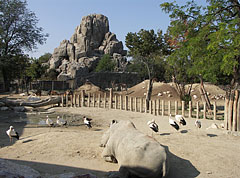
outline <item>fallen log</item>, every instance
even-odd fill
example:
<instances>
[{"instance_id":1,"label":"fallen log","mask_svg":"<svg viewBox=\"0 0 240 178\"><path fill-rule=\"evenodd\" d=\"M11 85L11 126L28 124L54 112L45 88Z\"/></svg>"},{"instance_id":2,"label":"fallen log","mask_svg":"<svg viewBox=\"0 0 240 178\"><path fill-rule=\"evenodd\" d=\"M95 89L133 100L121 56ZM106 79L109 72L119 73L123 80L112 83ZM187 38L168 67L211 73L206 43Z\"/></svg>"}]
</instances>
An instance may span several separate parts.
<instances>
[{"instance_id":1,"label":"fallen log","mask_svg":"<svg viewBox=\"0 0 240 178\"><path fill-rule=\"evenodd\" d=\"M42 100L34 101L17 100L16 100L5 98L2 100L3 104L4 102L6 106L26 106L35 107L33 108L39 107L55 104L59 104L61 101L61 97L59 96L55 97L50 97Z\"/></svg>"}]
</instances>

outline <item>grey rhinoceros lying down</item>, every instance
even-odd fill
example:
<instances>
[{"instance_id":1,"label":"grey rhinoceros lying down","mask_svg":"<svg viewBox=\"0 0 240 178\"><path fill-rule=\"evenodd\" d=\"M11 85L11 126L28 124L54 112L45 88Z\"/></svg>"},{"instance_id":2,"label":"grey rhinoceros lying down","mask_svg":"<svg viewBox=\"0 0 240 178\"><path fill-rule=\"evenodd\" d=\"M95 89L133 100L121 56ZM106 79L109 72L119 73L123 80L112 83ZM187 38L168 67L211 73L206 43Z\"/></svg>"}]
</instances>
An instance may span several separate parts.
<instances>
[{"instance_id":1,"label":"grey rhinoceros lying down","mask_svg":"<svg viewBox=\"0 0 240 178\"><path fill-rule=\"evenodd\" d=\"M125 178L133 176L144 178L158 178L165 177L168 171L168 167L167 154L165 148L158 143L155 139L144 134L137 130L132 122L128 121L118 121L113 120L109 128L102 137L101 144L104 148L102 155L106 161L118 162L120 167L119 172L120 176Z\"/></svg>"}]
</instances>

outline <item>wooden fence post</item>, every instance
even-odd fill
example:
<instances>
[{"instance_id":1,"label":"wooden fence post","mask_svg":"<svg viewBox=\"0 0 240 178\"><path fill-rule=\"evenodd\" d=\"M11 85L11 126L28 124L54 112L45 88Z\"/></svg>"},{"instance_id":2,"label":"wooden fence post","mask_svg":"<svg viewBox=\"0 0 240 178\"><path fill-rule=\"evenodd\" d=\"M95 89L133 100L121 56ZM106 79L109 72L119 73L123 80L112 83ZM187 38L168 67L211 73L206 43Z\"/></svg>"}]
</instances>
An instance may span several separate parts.
<instances>
[{"instance_id":1,"label":"wooden fence post","mask_svg":"<svg viewBox=\"0 0 240 178\"><path fill-rule=\"evenodd\" d=\"M217 119L216 106L216 102L215 100L213 104L214 106L213 110L214 108L214 115L213 120L216 120Z\"/></svg>"},{"instance_id":2,"label":"wooden fence post","mask_svg":"<svg viewBox=\"0 0 240 178\"><path fill-rule=\"evenodd\" d=\"M112 107L113 95L113 90L114 89L110 88L109 101L109 109L113 108Z\"/></svg>"},{"instance_id":3,"label":"wooden fence post","mask_svg":"<svg viewBox=\"0 0 240 178\"><path fill-rule=\"evenodd\" d=\"M197 101L196 104L196 119L199 119L199 101Z\"/></svg>"},{"instance_id":4,"label":"wooden fence post","mask_svg":"<svg viewBox=\"0 0 240 178\"><path fill-rule=\"evenodd\" d=\"M106 108L106 101L107 99L106 92L104 92L104 108Z\"/></svg>"},{"instance_id":5,"label":"wooden fence post","mask_svg":"<svg viewBox=\"0 0 240 178\"><path fill-rule=\"evenodd\" d=\"M123 110L123 97L124 96L120 95L120 110Z\"/></svg>"},{"instance_id":6,"label":"wooden fence post","mask_svg":"<svg viewBox=\"0 0 240 178\"><path fill-rule=\"evenodd\" d=\"M189 101L189 118L192 118L192 103L193 102Z\"/></svg>"},{"instance_id":7,"label":"wooden fence post","mask_svg":"<svg viewBox=\"0 0 240 178\"><path fill-rule=\"evenodd\" d=\"M178 101L175 101L175 115L179 114L178 113Z\"/></svg>"},{"instance_id":8,"label":"wooden fence post","mask_svg":"<svg viewBox=\"0 0 240 178\"><path fill-rule=\"evenodd\" d=\"M134 101L135 99L135 109L134 109L136 113L138 111L137 104L137 97L135 97Z\"/></svg>"},{"instance_id":9,"label":"wooden fence post","mask_svg":"<svg viewBox=\"0 0 240 178\"><path fill-rule=\"evenodd\" d=\"M206 102L204 102L203 105L204 109L203 107L203 119L206 119L206 110L207 106L206 108Z\"/></svg>"},{"instance_id":10,"label":"wooden fence post","mask_svg":"<svg viewBox=\"0 0 240 178\"><path fill-rule=\"evenodd\" d=\"M157 115L160 115L160 99L158 99L157 102Z\"/></svg>"},{"instance_id":11,"label":"wooden fence post","mask_svg":"<svg viewBox=\"0 0 240 178\"><path fill-rule=\"evenodd\" d=\"M184 118L185 114L185 101L182 101L182 115Z\"/></svg>"},{"instance_id":12,"label":"wooden fence post","mask_svg":"<svg viewBox=\"0 0 240 178\"><path fill-rule=\"evenodd\" d=\"M80 98L81 94L78 94L78 107L82 106L81 105L81 96Z\"/></svg>"},{"instance_id":13,"label":"wooden fence post","mask_svg":"<svg viewBox=\"0 0 240 178\"><path fill-rule=\"evenodd\" d=\"M128 108L128 96L125 95L125 109L127 112Z\"/></svg>"},{"instance_id":14,"label":"wooden fence post","mask_svg":"<svg viewBox=\"0 0 240 178\"><path fill-rule=\"evenodd\" d=\"M224 115L224 127L227 131L228 129L228 110L229 100L227 92L226 95L225 100Z\"/></svg>"},{"instance_id":15,"label":"wooden fence post","mask_svg":"<svg viewBox=\"0 0 240 178\"><path fill-rule=\"evenodd\" d=\"M66 94L66 107L68 107L68 94Z\"/></svg>"},{"instance_id":16,"label":"wooden fence post","mask_svg":"<svg viewBox=\"0 0 240 178\"><path fill-rule=\"evenodd\" d=\"M232 129L233 124L232 126L233 122L232 124L233 118L233 100L234 100L232 92L230 94L230 98L228 110L228 128L230 129L227 129L231 131Z\"/></svg>"},{"instance_id":17,"label":"wooden fence post","mask_svg":"<svg viewBox=\"0 0 240 178\"><path fill-rule=\"evenodd\" d=\"M118 107L118 99L116 93L115 95L115 109L119 108Z\"/></svg>"},{"instance_id":18,"label":"wooden fence post","mask_svg":"<svg viewBox=\"0 0 240 178\"><path fill-rule=\"evenodd\" d=\"M145 113L147 113L147 100L146 99L144 101L145 102ZM149 104L150 104L150 101ZM149 107L150 108L150 107ZM150 109L149 109L150 110Z\"/></svg>"},{"instance_id":19,"label":"wooden fence post","mask_svg":"<svg viewBox=\"0 0 240 178\"><path fill-rule=\"evenodd\" d=\"M83 89L81 93L82 99L82 107L86 106L85 105L85 91Z\"/></svg>"},{"instance_id":20,"label":"wooden fence post","mask_svg":"<svg viewBox=\"0 0 240 178\"><path fill-rule=\"evenodd\" d=\"M93 93L93 107L95 107L95 93Z\"/></svg>"},{"instance_id":21,"label":"wooden fence post","mask_svg":"<svg viewBox=\"0 0 240 178\"><path fill-rule=\"evenodd\" d=\"M129 103L130 107L130 111L133 111L133 99L134 98L130 97L130 105Z\"/></svg>"},{"instance_id":22,"label":"wooden fence post","mask_svg":"<svg viewBox=\"0 0 240 178\"><path fill-rule=\"evenodd\" d=\"M99 93L98 96L98 108L102 107L101 106L101 93Z\"/></svg>"},{"instance_id":23,"label":"wooden fence post","mask_svg":"<svg viewBox=\"0 0 240 178\"><path fill-rule=\"evenodd\" d=\"M157 115L156 108L156 102L157 104L156 100L156 98L153 102L153 114L156 115Z\"/></svg>"},{"instance_id":24,"label":"wooden fence post","mask_svg":"<svg viewBox=\"0 0 240 178\"><path fill-rule=\"evenodd\" d=\"M149 114L152 114L152 100L150 100L149 103Z\"/></svg>"},{"instance_id":25,"label":"wooden fence post","mask_svg":"<svg viewBox=\"0 0 240 178\"><path fill-rule=\"evenodd\" d=\"M165 108L165 104L163 99L162 102L162 116L164 116L164 115L165 111L164 113Z\"/></svg>"},{"instance_id":26,"label":"wooden fence post","mask_svg":"<svg viewBox=\"0 0 240 178\"><path fill-rule=\"evenodd\" d=\"M235 94L234 92L235 96L234 98L233 113L233 124L232 131L237 131L237 111L238 105L237 107L239 97L239 93L238 90L235 90Z\"/></svg>"},{"instance_id":27,"label":"wooden fence post","mask_svg":"<svg viewBox=\"0 0 240 178\"><path fill-rule=\"evenodd\" d=\"M139 109L140 113L142 113L143 105L143 99L144 98L140 97L140 111Z\"/></svg>"},{"instance_id":28,"label":"wooden fence post","mask_svg":"<svg viewBox=\"0 0 240 178\"><path fill-rule=\"evenodd\" d=\"M168 116L170 116L171 112L171 101L168 101Z\"/></svg>"},{"instance_id":29,"label":"wooden fence post","mask_svg":"<svg viewBox=\"0 0 240 178\"><path fill-rule=\"evenodd\" d=\"M87 106L90 107L91 99L90 101L91 97L91 94L89 92L88 95Z\"/></svg>"},{"instance_id":30,"label":"wooden fence post","mask_svg":"<svg viewBox=\"0 0 240 178\"><path fill-rule=\"evenodd\" d=\"M237 131L240 131L240 99L238 99L237 112Z\"/></svg>"},{"instance_id":31,"label":"wooden fence post","mask_svg":"<svg viewBox=\"0 0 240 178\"><path fill-rule=\"evenodd\" d=\"M62 107L64 107L64 95L62 95L61 98L62 103Z\"/></svg>"}]
</instances>

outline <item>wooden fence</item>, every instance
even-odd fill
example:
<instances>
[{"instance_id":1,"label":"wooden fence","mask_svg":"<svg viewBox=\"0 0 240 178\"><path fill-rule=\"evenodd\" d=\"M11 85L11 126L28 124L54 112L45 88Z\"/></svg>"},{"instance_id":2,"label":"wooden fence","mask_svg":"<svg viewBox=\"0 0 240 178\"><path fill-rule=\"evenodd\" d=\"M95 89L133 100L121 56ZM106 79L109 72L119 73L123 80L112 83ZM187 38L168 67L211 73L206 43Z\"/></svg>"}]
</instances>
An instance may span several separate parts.
<instances>
[{"instance_id":1,"label":"wooden fence","mask_svg":"<svg viewBox=\"0 0 240 178\"><path fill-rule=\"evenodd\" d=\"M169 116L170 114L174 115L179 114L183 115L184 117L193 118L213 119L214 120L219 119L223 119L224 114L223 110L218 109L216 102L213 103L213 110L207 112L206 104L199 102L194 103L190 102L186 104L184 101L178 102L180 101L166 101L158 99L150 101L149 110L146 109L146 102L145 97L132 97L125 95L113 94L113 92L105 93L101 94L91 93L86 94L83 90L80 94L66 95L61 95L62 99L61 106L64 107L93 107L104 108L124 110L128 111L152 114L158 116Z\"/></svg>"}]
</instances>

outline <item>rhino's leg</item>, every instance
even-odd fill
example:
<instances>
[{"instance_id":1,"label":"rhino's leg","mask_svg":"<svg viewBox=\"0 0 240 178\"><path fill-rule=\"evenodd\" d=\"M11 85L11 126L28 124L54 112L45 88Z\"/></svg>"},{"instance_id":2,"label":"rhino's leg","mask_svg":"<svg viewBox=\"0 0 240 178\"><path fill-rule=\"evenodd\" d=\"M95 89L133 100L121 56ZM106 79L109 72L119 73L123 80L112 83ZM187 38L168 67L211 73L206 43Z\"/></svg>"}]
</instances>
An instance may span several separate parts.
<instances>
[{"instance_id":1,"label":"rhino's leg","mask_svg":"<svg viewBox=\"0 0 240 178\"><path fill-rule=\"evenodd\" d=\"M100 147L105 147L109 139L110 135L110 131L108 131L110 130L106 131L103 135L101 139Z\"/></svg>"}]
</instances>

